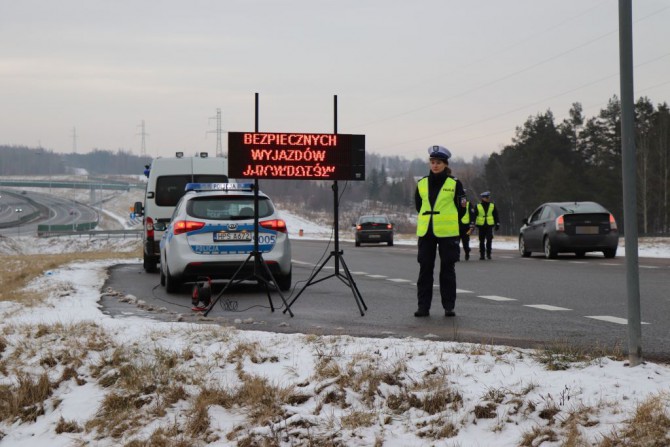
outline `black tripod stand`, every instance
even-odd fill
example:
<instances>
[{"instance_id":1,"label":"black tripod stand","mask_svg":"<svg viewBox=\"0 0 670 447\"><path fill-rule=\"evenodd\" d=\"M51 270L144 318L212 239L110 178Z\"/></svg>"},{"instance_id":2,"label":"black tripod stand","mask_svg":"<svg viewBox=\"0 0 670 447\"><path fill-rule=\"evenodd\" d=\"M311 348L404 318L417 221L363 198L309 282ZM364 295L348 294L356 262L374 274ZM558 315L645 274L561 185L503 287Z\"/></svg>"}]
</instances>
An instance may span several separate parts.
<instances>
[{"instance_id":1,"label":"black tripod stand","mask_svg":"<svg viewBox=\"0 0 670 447\"><path fill-rule=\"evenodd\" d=\"M243 281L251 280L255 280L264 285L268 298L272 313L275 310L270 293L269 285L273 285L279 294L285 307L284 314L287 310L292 318L294 316L290 309L288 304L268 266L263 258L262 253L259 249L258 237L259 233L259 217L258 194L259 190L258 183L258 179L255 179L254 184L254 246L252 251L243 263L237 270L223 289L211 303L204 313L206 317L228 288ZM239 275L250 261L254 262L251 274L241 279L237 279Z\"/></svg>"},{"instance_id":2,"label":"black tripod stand","mask_svg":"<svg viewBox=\"0 0 670 447\"><path fill-rule=\"evenodd\" d=\"M339 247L339 207L338 186L337 181L334 181L332 186L334 198L334 249L320 266L312 274L307 282L296 296L291 301L283 312L291 312L290 308L305 290L309 286L326 280L335 276L346 285L351 288L355 300L360 312L361 316L364 316L364 310L368 309L347 266L343 257L343 252ZM334 258L335 266L335 270L333 274L327 276L317 280L315 278L328 262L332 258ZM341 263L345 274L340 273L340 263Z\"/></svg>"}]
</instances>

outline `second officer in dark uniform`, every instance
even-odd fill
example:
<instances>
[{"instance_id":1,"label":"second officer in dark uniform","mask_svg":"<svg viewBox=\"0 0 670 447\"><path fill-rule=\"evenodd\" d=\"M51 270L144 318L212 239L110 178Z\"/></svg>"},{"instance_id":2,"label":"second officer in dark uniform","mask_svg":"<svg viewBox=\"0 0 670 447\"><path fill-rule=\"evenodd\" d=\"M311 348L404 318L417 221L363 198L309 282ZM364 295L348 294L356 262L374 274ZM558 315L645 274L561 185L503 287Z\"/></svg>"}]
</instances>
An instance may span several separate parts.
<instances>
[{"instance_id":1,"label":"second officer in dark uniform","mask_svg":"<svg viewBox=\"0 0 670 447\"><path fill-rule=\"evenodd\" d=\"M439 275L440 293L443 308L447 317L455 316L456 286L455 263L459 261L460 254L459 241L459 223L466 210L466 197L461 182L452 176L448 163L451 153L445 147L436 145L428 148L430 168L430 173L418 181L415 196L415 203L417 212L418 260L420 268L417 284L418 310L413 314L417 317L427 317L431 306L434 280L433 273L437 251L440 255L440 271Z\"/></svg>"}]
</instances>

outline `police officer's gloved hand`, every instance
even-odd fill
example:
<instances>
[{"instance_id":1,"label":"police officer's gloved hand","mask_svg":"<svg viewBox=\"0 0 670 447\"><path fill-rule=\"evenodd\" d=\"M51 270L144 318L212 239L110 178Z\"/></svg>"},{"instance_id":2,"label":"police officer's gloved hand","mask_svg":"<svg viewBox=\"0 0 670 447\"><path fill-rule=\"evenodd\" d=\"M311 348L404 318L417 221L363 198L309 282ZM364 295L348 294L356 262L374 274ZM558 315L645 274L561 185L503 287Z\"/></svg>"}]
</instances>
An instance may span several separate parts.
<instances>
[{"instance_id":1,"label":"police officer's gloved hand","mask_svg":"<svg viewBox=\"0 0 670 447\"><path fill-rule=\"evenodd\" d=\"M499 230L499 224L496 224L494 228L496 232L497 231Z\"/></svg>"}]
</instances>

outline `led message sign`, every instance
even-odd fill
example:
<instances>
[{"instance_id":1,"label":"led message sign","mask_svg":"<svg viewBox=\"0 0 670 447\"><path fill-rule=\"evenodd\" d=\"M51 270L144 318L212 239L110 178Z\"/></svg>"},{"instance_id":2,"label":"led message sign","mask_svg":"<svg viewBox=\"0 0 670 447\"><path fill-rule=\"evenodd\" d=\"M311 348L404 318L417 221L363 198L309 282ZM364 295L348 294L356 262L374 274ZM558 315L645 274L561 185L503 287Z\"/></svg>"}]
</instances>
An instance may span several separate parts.
<instances>
[{"instance_id":1,"label":"led message sign","mask_svg":"<svg viewBox=\"0 0 670 447\"><path fill-rule=\"evenodd\" d=\"M365 135L338 134L276 133L229 132L228 137L229 178L336 180L365 180Z\"/></svg>"}]
</instances>

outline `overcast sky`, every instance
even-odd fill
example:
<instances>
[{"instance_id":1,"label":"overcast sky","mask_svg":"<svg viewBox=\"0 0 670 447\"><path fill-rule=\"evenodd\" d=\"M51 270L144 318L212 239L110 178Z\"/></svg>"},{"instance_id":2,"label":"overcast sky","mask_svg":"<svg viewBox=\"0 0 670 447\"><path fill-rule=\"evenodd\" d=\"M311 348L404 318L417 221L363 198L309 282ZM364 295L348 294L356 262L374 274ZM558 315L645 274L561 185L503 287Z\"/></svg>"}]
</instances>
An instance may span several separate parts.
<instances>
[{"instance_id":1,"label":"overcast sky","mask_svg":"<svg viewBox=\"0 0 670 447\"><path fill-rule=\"evenodd\" d=\"M216 109L221 109L223 131L254 131L254 92L260 95L259 131L289 132L334 132L333 96L338 95L338 133L365 134L367 152L425 158L427 146L440 143L465 160L501 150L529 116L551 109L558 122L565 118L573 102L581 102L587 118L596 115L613 95L619 96L618 4L617 0L481 0L477 1L433 0L194 0L190 1L0 0L0 144L42 147L60 152L87 153L93 149L142 151L141 121L145 121L146 151L149 156L168 156L179 150L216 152ZM670 101L670 0L639 0L633 2L635 97L648 96L654 104ZM223 150L227 151L227 136L223 134Z\"/></svg>"}]
</instances>

